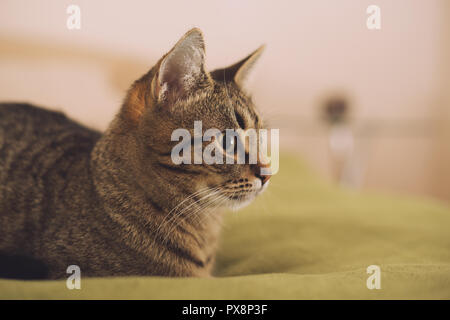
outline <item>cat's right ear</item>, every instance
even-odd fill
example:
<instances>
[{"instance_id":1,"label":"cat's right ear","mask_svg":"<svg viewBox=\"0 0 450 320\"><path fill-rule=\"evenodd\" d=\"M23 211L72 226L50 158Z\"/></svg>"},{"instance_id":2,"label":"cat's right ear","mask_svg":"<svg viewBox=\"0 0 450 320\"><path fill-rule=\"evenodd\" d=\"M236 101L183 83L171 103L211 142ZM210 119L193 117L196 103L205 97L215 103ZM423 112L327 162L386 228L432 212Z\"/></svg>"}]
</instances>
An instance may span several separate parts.
<instances>
[{"instance_id":1,"label":"cat's right ear","mask_svg":"<svg viewBox=\"0 0 450 320\"><path fill-rule=\"evenodd\" d=\"M178 99L182 99L197 89L206 87L212 83L209 73L205 69L205 49L203 35L199 29L195 28L187 32L162 59L156 72L152 80L151 88L153 97L159 102L172 102Z\"/></svg>"},{"instance_id":2,"label":"cat's right ear","mask_svg":"<svg viewBox=\"0 0 450 320\"><path fill-rule=\"evenodd\" d=\"M222 82L233 82L242 88L245 87L245 83L255 64L265 49L265 45L263 45L246 57L240 61L226 68L220 69L215 70L211 72L211 75L214 80Z\"/></svg>"}]
</instances>

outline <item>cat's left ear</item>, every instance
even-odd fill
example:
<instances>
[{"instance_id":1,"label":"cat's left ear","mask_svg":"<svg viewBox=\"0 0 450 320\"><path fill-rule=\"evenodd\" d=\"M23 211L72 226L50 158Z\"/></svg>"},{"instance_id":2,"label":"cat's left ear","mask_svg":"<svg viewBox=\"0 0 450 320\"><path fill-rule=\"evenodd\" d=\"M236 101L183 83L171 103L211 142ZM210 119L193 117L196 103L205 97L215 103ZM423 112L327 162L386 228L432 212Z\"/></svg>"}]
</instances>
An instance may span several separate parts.
<instances>
[{"instance_id":1,"label":"cat's left ear","mask_svg":"<svg viewBox=\"0 0 450 320\"><path fill-rule=\"evenodd\" d=\"M234 81L238 86L243 87L245 86L245 82L247 79L256 62L259 58L265 49L265 45L263 45L246 57L240 61L226 68L216 70L211 72L211 76L214 80L219 81L225 82L230 81Z\"/></svg>"},{"instance_id":2,"label":"cat's left ear","mask_svg":"<svg viewBox=\"0 0 450 320\"><path fill-rule=\"evenodd\" d=\"M152 89L154 96L159 101L171 101L185 97L197 89L206 87L212 83L211 76L205 71L205 50L204 39L202 33L197 27L187 32L162 59L157 72L152 82Z\"/></svg>"}]
</instances>

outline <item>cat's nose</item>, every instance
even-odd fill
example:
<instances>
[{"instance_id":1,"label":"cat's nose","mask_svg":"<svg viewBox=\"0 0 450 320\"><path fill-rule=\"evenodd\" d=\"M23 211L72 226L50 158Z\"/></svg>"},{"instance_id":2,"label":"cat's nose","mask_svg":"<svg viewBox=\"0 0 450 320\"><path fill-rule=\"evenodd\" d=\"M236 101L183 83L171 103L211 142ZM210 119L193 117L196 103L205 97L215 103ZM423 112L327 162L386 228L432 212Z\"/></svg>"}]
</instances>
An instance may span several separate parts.
<instances>
[{"instance_id":1,"label":"cat's nose","mask_svg":"<svg viewBox=\"0 0 450 320\"><path fill-rule=\"evenodd\" d=\"M255 174L257 178L259 178L261 181L263 186L269 179L270 179L271 175L267 175Z\"/></svg>"},{"instance_id":2,"label":"cat's nose","mask_svg":"<svg viewBox=\"0 0 450 320\"><path fill-rule=\"evenodd\" d=\"M263 186L271 177L270 170L270 165L266 165L258 163L259 164L254 165L253 170L254 175L261 180ZM269 174L262 174L262 170L264 167L265 171L264 173L269 173Z\"/></svg>"}]
</instances>

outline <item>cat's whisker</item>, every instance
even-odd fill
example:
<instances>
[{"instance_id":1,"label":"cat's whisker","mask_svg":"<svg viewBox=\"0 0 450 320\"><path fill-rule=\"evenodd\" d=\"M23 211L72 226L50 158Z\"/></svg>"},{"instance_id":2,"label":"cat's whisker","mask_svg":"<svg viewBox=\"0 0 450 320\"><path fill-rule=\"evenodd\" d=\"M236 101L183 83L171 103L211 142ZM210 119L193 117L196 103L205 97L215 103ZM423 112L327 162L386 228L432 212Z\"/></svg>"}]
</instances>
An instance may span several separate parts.
<instances>
[{"instance_id":1,"label":"cat's whisker","mask_svg":"<svg viewBox=\"0 0 450 320\"><path fill-rule=\"evenodd\" d=\"M208 206L203 210L210 212L215 209L222 206L227 200L229 198L225 195L221 194L213 200L218 202L214 203L212 202L208 204ZM202 216L200 215L196 215L198 225L202 225L204 221L208 218L216 218L216 222L221 224L222 226L221 219L217 219L217 216L213 215L207 215L207 214Z\"/></svg>"},{"instance_id":2,"label":"cat's whisker","mask_svg":"<svg viewBox=\"0 0 450 320\"><path fill-rule=\"evenodd\" d=\"M221 206L227 201L228 197L225 195L221 195L215 200L219 200L218 203L217 203L209 208L208 208L209 210L217 208ZM197 217L199 218L198 221L199 224L203 223L203 221L209 216L205 215L202 218L199 214Z\"/></svg>"},{"instance_id":3,"label":"cat's whisker","mask_svg":"<svg viewBox=\"0 0 450 320\"><path fill-rule=\"evenodd\" d=\"M227 199L227 196L222 194L219 194L218 196L208 203L202 207L197 210L194 214L195 214L195 218L197 218L199 219L203 217L199 214L198 214L199 212L209 210L213 208L217 208L221 204ZM214 204L215 200L216 201L219 200L218 203Z\"/></svg>"},{"instance_id":4,"label":"cat's whisker","mask_svg":"<svg viewBox=\"0 0 450 320\"><path fill-rule=\"evenodd\" d=\"M196 205L205 199L213 195L218 193L220 191L220 187L218 187L214 188L210 189L212 190L208 190L210 193L195 201L189 205L183 208L181 208L181 211L176 212L173 216L177 215L179 216L183 214L186 210L195 205Z\"/></svg>"},{"instance_id":5,"label":"cat's whisker","mask_svg":"<svg viewBox=\"0 0 450 320\"><path fill-rule=\"evenodd\" d=\"M167 215L169 215L175 210L179 207L185 202L194 197L200 194L210 191L213 188L207 187L205 187L193 193L188 196L178 204L172 209L169 211Z\"/></svg>"},{"instance_id":6,"label":"cat's whisker","mask_svg":"<svg viewBox=\"0 0 450 320\"><path fill-rule=\"evenodd\" d=\"M172 224L176 222L176 220L180 218L187 210L193 206L197 205L206 199L212 196L213 196L219 192L220 187L215 187L217 188L211 188L206 195L196 200L187 206L180 209L180 211L175 212L170 218L170 219L166 221L165 225Z\"/></svg>"},{"instance_id":7,"label":"cat's whisker","mask_svg":"<svg viewBox=\"0 0 450 320\"><path fill-rule=\"evenodd\" d=\"M214 193L214 197L211 198L206 201L202 204L200 204L196 211L191 211L191 213L187 215L190 216L193 214L197 216L197 212L198 213L205 210L218 199L221 199L219 198L223 197L222 190L218 190L218 191Z\"/></svg>"},{"instance_id":8,"label":"cat's whisker","mask_svg":"<svg viewBox=\"0 0 450 320\"><path fill-rule=\"evenodd\" d=\"M219 207L220 207L229 199L227 195L221 194L211 201L205 205L201 211L210 211ZM209 217L214 217L214 215L203 215L197 214L195 215L196 221L199 225L203 224L204 220ZM213 202L217 201L217 203Z\"/></svg>"},{"instance_id":9,"label":"cat's whisker","mask_svg":"<svg viewBox=\"0 0 450 320\"><path fill-rule=\"evenodd\" d=\"M178 226L184 221L190 217L190 216L195 215L199 212L202 211L207 208L207 207L221 196L218 191L214 192L209 195L210 196L218 196L212 199L208 199L205 203L200 205L195 211L188 212L184 218L182 217L173 223L171 228L168 231L166 235L163 240L164 244L167 239ZM197 203L201 201L201 200L206 198L209 196L205 196L197 202Z\"/></svg>"},{"instance_id":10,"label":"cat's whisker","mask_svg":"<svg viewBox=\"0 0 450 320\"><path fill-rule=\"evenodd\" d=\"M228 198L227 197L227 196L222 194L221 191L223 190L220 190L214 193L214 197L209 199L202 204L200 204L198 208L194 211L189 212L186 216L186 218L188 218L194 215L194 218L198 218L201 217L200 212L210 209L211 205L213 205L215 201Z\"/></svg>"},{"instance_id":11,"label":"cat's whisker","mask_svg":"<svg viewBox=\"0 0 450 320\"><path fill-rule=\"evenodd\" d=\"M158 234L162 227L171 223L171 221L177 218L177 215L181 214L185 208L181 208L182 212L177 212L178 208L180 208L182 204L199 195L214 191L218 189L218 187L214 188L206 187L195 192L188 196L177 205L167 214L166 213L167 220L163 220L163 222L159 224L158 228L155 230L155 234ZM173 216L171 214L174 212ZM197 200L200 201L201 199Z\"/></svg>"}]
</instances>

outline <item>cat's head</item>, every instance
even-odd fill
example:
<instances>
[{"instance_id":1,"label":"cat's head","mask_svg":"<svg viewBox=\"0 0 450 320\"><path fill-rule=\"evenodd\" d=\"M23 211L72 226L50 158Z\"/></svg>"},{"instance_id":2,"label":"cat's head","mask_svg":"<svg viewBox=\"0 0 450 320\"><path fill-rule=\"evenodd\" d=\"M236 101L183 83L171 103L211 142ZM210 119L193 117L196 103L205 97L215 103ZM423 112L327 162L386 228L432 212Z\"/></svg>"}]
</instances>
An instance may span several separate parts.
<instances>
[{"instance_id":1,"label":"cat's head","mask_svg":"<svg viewBox=\"0 0 450 320\"><path fill-rule=\"evenodd\" d=\"M134 84L128 93L121 116L134 131L138 142L137 149L140 159L137 165L141 167L140 172L144 175L148 172L156 173L170 185L180 189L198 193L197 198L208 195L221 204L234 208L242 207L253 199L267 187L270 175L261 175L261 168L266 167L258 156L257 163L233 164L194 164L194 153L199 151L194 149L194 142L189 148L192 158L192 164L175 164L172 155L173 147L180 143L171 139L174 131L181 128L188 130L194 138L194 121L201 121L203 135L207 129L215 128L222 133L227 129L263 129L264 124L251 99L242 88L251 68L262 52L262 47L230 67L209 72L205 69L205 49L203 35L199 29L192 29L183 36L167 54L163 56L151 70ZM209 141L202 141L202 150L215 140L221 146L224 157L230 152L225 142L214 137Z\"/></svg>"}]
</instances>

